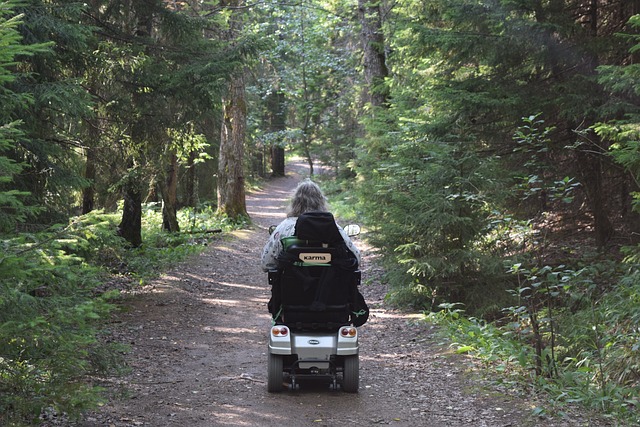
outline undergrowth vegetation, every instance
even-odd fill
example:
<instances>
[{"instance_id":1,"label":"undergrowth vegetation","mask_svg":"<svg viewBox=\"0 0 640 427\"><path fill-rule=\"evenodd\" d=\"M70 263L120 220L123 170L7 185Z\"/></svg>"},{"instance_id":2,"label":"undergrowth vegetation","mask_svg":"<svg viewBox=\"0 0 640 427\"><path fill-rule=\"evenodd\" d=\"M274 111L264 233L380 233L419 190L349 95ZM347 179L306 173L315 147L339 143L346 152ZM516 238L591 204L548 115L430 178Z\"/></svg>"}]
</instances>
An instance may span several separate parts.
<instances>
[{"instance_id":1,"label":"undergrowth vegetation","mask_svg":"<svg viewBox=\"0 0 640 427\"><path fill-rule=\"evenodd\" d=\"M590 223L591 212L581 212L589 195L576 176L551 172L550 135L555 131L537 115L523 117L522 124L512 136L514 146L499 155L476 156L468 143L431 141L407 126L396 135L379 137L385 156L373 151L360 158L363 178L357 184L361 214L370 229L367 238L379 251L390 290L387 299L392 303L429 313L427 317L444 325L459 352L467 353L485 362L492 378L518 383L535 394L540 405L535 412L541 415L547 411L562 412L568 404L578 404L626 425L639 425L640 387L640 246L621 248L623 242L635 241L621 221L615 234L618 240L598 245ZM635 145L616 161L639 183L640 157ZM639 193L632 193L634 214L638 214ZM518 160L524 166L509 173L507 166ZM376 167L364 167L375 161Z\"/></svg>"},{"instance_id":2,"label":"undergrowth vegetation","mask_svg":"<svg viewBox=\"0 0 640 427\"><path fill-rule=\"evenodd\" d=\"M579 404L625 425L639 424L640 388L640 277L638 266L632 259L620 265L604 261L591 260L587 265L577 270L563 266L556 267L546 266L525 271L520 264L509 267L509 272L517 276L518 286L512 290L514 305L503 309L504 318L492 323L475 317L466 316L462 304L450 303L440 304L439 311L428 314L427 318L444 326L444 332L452 339L455 350L460 353L467 353L481 360L490 371L500 373L496 381L516 383L538 396L539 405L533 412L539 416L549 412L562 414L568 404Z\"/></svg>"},{"instance_id":3,"label":"undergrowth vegetation","mask_svg":"<svg viewBox=\"0 0 640 427\"><path fill-rule=\"evenodd\" d=\"M200 250L214 232L231 229L239 225L224 218L216 218L212 208L182 210L179 215L181 226L188 233L166 233L160 231L161 213L148 205L143 214L143 245L132 250L116 232L119 215L97 211L71 220L68 224L51 227L43 232L21 234L1 239L0 272L0 425L31 425L44 410L65 413L72 418L101 401L101 389L90 380L95 375L118 372L121 368L118 355L125 349L101 339L105 319L113 309L118 296L118 290L110 290L109 282L115 278L141 284L169 266Z\"/></svg>"}]
</instances>

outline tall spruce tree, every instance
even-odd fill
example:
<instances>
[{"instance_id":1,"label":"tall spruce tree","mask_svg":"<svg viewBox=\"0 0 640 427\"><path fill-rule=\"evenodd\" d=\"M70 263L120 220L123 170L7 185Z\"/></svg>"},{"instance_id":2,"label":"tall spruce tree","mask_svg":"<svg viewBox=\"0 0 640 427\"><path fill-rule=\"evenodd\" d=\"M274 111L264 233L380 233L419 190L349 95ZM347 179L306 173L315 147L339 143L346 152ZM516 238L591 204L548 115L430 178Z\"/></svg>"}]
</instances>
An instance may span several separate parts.
<instances>
[{"instance_id":1,"label":"tall spruce tree","mask_svg":"<svg viewBox=\"0 0 640 427\"><path fill-rule=\"evenodd\" d=\"M87 183L82 178L82 159L79 153L84 143L82 121L91 115L91 100L82 86L80 77L84 72L90 52L89 48L92 37L91 27L83 25L82 4L66 1L42 2L38 0L31 0L20 4L16 11L25 14L20 29L24 44L51 43L51 50L20 58L20 64L15 68L21 72L10 86L15 93L29 97L31 101L26 109L14 111L13 118L22 121L23 135L8 155L23 166L21 173L16 176L13 184L15 189L29 192L29 196L24 202L41 208L37 218L31 218L30 222L44 224L66 220L77 205L74 194Z\"/></svg>"},{"instance_id":2,"label":"tall spruce tree","mask_svg":"<svg viewBox=\"0 0 640 427\"><path fill-rule=\"evenodd\" d=\"M593 126L598 136L611 145L611 153L616 162L622 165L628 173L629 180L621 182L621 198L633 200L628 207L624 205L620 212L621 216L627 219L630 224L629 230L640 230L640 208L638 201L640 186L640 157L638 150L640 119L640 81L638 77L640 73L640 37L637 33L640 29L640 1L636 1L628 6L634 15L629 20L629 25L619 36L635 43L629 52L627 59L623 61L621 65L603 65L598 68L598 80L609 94L609 108L619 113ZM637 244L640 240L637 232L633 232L629 234L631 244Z\"/></svg>"},{"instance_id":3,"label":"tall spruce tree","mask_svg":"<svg viewBox=\"0 0 640 427\"><path fill-rule=\"evenodd\" d=\"M494 212L510 212L544 227L544 211L568 219L562 225L572 227L576 213L593 227L594 244L603 247L614 232L614 212L628 212L629 197L620 197L620 188L631 188L628 176L623 176L607 154L607 145L588 128L602 118L624 115L629 110L614 104L597 79L596 66L626 62L629 44L615 36L634 10L631 2L622 5L604 1L497 1L481 2L466 0L429 2L411 1L396 4L387 19L388 63L392 75L389 118L368 123L368 138L364 140L359 172L366 178L362 190L365 208L378 228L376 240L389 249L390 265L398 266L399 283L408 283L417 293L421 288L428 304L435 286L460 283L467 277L482 278L477 266L489 273L496 263L480 262L488 250L480 242L489 234ZM524 117L538 117L549 131L535 146L525 149L515 135ZM405 209L412 211L409 200L425 215L406 216L385 202L392 197L406 197ZM441 203L421 204L435 196L421 193L416 182L443 196ZM506 193L507 184L512 187L508 205L492 187ZM452 183L431 187L442 176L451 176ZM461 179L474 183L464 188L454 184ZM468 158L475 158L476 172L469 168ZM573 192L573 197L559 197L564 190ZM422 155L420 162L402 155ZM581 183L562 189L562 182ZM462 290L470 293L474 288L470 286ZM403 227L410 236L401 236ZM473 176L485 177L477 183ZM406 150L413 143L415 150Z\"/></svg>"},{"instance_id":4,"label":"tall spruce tree","mask_svg":"<svg viewBox=\"0 0 640 427\"><path fill-rule=\"evenodd\" d=\"M21 173L23 166L14 159L4 154L14 154L19 141L25 136L21 129L21 122L15 120L15 116L20 116L28 107L30 100L29 93L17 93L12 90L11 86L19 76L15 71L14 65L18 58L30 56L36 53L43 53L49 50L48 45L21 45L21 37L18 28L21 23L21 16L17 15L15 10L19 6L19 2L7 1L0 10L0 68L0 103L3 107L0 113L0 233L7 233L13 231L17 223L23 222L38 206L25 206L23 200L29 193L15 189L14 178Z\"/></svg>"},{"instance_id":5,"label":"tall spruce tree","mask_svg":"<svg viewBox=\"0 0 640 427\"><path fill-rule=\"evenodd\" d=\"M408 64L415 64L430 77L424 99L431 109L430 125L426 129L430 134L443 135L454 132L463 137L470 136L489 145L488 153L502 154L511 153L505 166L515 166L515 170L528 160L513 153L515 147L511 136L520 118L539 113L548 126L555 129L547 149L545 174L540 176L543 186L552 187L554 182L566 176L574 177L582 183L594 229L595 242L601 247L605 244L612 234L611 212L621 209L620 201L605 196L608 189L619 185L616 171L606 154L606 145L587 130L594 122L613 113L608 96L597 82L596 71L597 64L613 64L624 59L627 46L614 36L624 25L632 8L621 8L602 1L585 2L571 1L535 2L533 10L526 3L501 1L482 3L464 1L460 2L438 2L430 7L419 8L409 14L413 18L403 35L409 50L402 53ZM406 92L407 103L421 99ZM539 196L549 195L552 191L544 191Z\"/></svg>"}]
</instances>

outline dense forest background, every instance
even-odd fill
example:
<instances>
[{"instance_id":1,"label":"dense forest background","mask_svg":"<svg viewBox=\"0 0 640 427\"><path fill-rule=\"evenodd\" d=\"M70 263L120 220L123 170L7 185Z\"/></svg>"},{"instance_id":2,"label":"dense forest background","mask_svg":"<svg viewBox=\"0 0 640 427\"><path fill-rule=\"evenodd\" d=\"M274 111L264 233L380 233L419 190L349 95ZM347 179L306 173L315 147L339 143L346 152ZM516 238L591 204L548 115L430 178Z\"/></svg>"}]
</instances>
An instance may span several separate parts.
<instances>
[{"instance_id":1,"label":"dense forest background","mask_svg":"<svg viewBox=\"0 0 640 427\"><path fill-rule=\"evenodd\" d=\"M362 219L370 241L380 250L394 303L431 313L460 342L460 350L484 358L509 381L527 381L549 394L553 403L578 402L623 420L636 420L640 390L640 238L640 0L426 0L372 1L304 0L297 2L225 0L206 2L147 0L91 0L85 3L63 0L0 1L0 405L0 422L28 422L46 407L77 414L100 399L85 377L118 368L117 350L100 341L100 325L115 295L100 291L101 283L120 274L140 280L170 260L194 250L194 236L246 222L244 191L267 176L284 174L286 154L303 155L311 169L320 162L335 172L322 183L341 217Z\"/></svg>"}]
</instances>

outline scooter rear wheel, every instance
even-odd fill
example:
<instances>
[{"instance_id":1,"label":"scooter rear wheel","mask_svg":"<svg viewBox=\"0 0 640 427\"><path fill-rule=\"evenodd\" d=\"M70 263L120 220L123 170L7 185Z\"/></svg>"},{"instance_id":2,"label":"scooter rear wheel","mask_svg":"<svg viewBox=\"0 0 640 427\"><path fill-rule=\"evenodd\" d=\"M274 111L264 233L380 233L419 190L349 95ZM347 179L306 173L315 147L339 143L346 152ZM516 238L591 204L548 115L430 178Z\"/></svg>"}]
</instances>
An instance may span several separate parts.
<instances>
[{"instance_id":1,"label":"scooter rear wheel","mask_svg":"<svg viewBox=\"0 0 640 427\"><path fill-rule=\"evenodd\" d=\"M343 380L342 387L345 392L352 393L357 393L359 388L359 356L357 353L356 355L346 356L344 358L343 376Z\"/></svg>"},{"instance_id":2,"label":"scooter rear wheel","mask_svg":"<svg viewBox=\"0 0 640 427\"><path fill-rule=\"evenodd\" d=\"M278 392L282 391L283 387L283 381L284 377L283 370L283 356L274 354L268 353L268 381L267 385L269 393Z\"/></svg>"}]
</instances>

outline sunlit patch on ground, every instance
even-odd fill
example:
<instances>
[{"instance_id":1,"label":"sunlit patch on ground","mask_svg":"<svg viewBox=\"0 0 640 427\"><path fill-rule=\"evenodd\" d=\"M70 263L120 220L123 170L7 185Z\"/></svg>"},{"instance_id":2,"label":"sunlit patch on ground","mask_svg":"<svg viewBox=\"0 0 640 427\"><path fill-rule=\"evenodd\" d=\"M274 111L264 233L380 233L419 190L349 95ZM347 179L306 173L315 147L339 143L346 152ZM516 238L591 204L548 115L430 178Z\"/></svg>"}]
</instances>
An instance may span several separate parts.
<instances>
[{"instance_id":1,"label":"sunlit patch on ground","mask_svg":"<svg viewBox=\"0 0 640 427\"><path fill-rule=\"evenodd\" d=\"M215 299L209 298L203 298L202 301L209 304L213 305L224 306L233 307L241 305L244 301L236 300Z\"/></svg>"}]
</instances>

